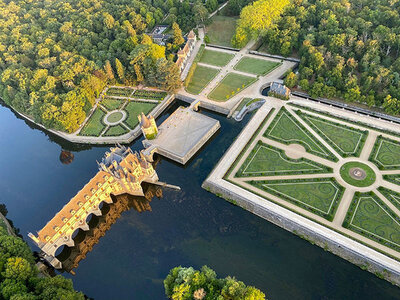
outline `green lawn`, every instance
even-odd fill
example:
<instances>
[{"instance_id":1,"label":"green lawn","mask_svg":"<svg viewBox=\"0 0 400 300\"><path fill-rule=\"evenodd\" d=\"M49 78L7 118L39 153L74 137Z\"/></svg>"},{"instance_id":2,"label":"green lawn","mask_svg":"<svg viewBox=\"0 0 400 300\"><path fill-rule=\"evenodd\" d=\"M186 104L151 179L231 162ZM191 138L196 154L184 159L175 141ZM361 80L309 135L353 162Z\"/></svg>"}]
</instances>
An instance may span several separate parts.
<instances>
[{"instance_id":1,"label":"green lawn","mask_svg":"<svg viewBox=\"0 0 400 300\"><path fill-rule=\"evenodd\" d=\"M196 95L200 93L203 89L219 72L219 70L202 66L197 65L197 66L193 74L187 87L186 86L186 91L192 94Z\"/></svg>"},{"instance_id":2,"label":"green lawn","mask_svg":"<svg viewBox=\"0 0 400 300\"><path fill-rule=\"evenodd\" d=\"M121 107L125 101L126 100L120 100L109 98L105 98L99 103L102 105L109 111L115 110Z\"/></svg>"},{"instance_id":3,"label":"green lawn","mask_svg":"<svg viewBox=\"0 0 400 300\"><path fill-rule=\"evenodd\" d=\"M353 161L355 162L348 162L343 165L340 169L340 174L343 180L349 184L358 187L366 187L371 185L375 182L376 178L376 174L375 173L370 167L365 164L359 162ZM366 175L365 179L358 180L352 177L351 177L349 173L351 169L356 167L359 168L365 171Z\"/></svg>"},{"instance_id":4,"label":"green lawn","mask_svg":"<svg viewBox=\"0 0 400 300\"><path fill-rule=\"evenodd\" d=\"M225 52L216 51L205 49L207 50L204 50L200 59L200 62L203 63L222 67L226 65L231 61L234 56L234 54L230 54Z\"/></svg>"},{"instance_id":5,"label":"green lawn","mask_svg":"<svg viewBox=\"0 0 400 300\"><path fill-rule=\"evenodd\" d=\"M280 65L282 64L280 63L266 60L262 59L257 59L248 57L244 57L235 65L234 69L240 71L250 73L257 75L265 75L267 74Z\"/></svg>"},{"instance_id":6,"label":"green lawn","mask_svg":"<svg viewBox=\"0 0 400 300\"><path fill-rule=\"evenodd\" d=\"M130 131L121 125L117 125L115 126L110 126L107 130L103 135L104 136L119 136L124 134Z\"/></svg>"},{"instance_id":7,"label":"green lawn","mask_svg":"<svg viewBox=\"0 0 400 300\"><path fill-rule=\"evenodd\" d=\"M231 17L216 15L211 18L212 23L206 27L206 32L210 39L210 43L223 46L232 47L231 40L234 34L236 29L236 25L237 17Z\"/></svg>"},{"instance_id":8,"label":"green lawn","mask_svg":"<svg viewBox=\"0 0 400 300\"><path fill-rule=\"evenodd\" d=\"M97 108L84 126L80 132L79 135L84 136L99 136L103 130L104 130L105 126L103 123L103 119L106 113L99 108Z\"/></svg>"},{"instance_id":9,"label":"green lawn","mask_svg":"<svg viewBox=\"0 0 400 300\"><path fill-rule=\"evenodd\" d=\"M345 219L343 223L343 227L347 228L368 238L376 241L397 251L400 251L400 219L381 199L371 192L362 194L357 193L354 198Z\"/></svg>"},{"instance_id":10,"label":"green lawn","mask_svg":"<svg viewBox=\"0 0 400 300\"><path fill-rule=\"evenodd\" d=\"M125 108L125 112L126 111L128 115L124 122L132 129L133 129L139 124L137 116L141 114L142 111L146 115L158 104L154 103L148 103L142 102L130 101Z\"/></svg>"},{"instance_id":11,"label":"green lawn","mask_svg":"<svg viewBox=\"0 0 400 300\"><path fill-rule=\"evenodd\" d=\"M288 175L303 174L326 173L332 172L332 169L320 164L304 158L296 159L288 158L283 150L265 144L259 141L240 168L236 175L237 177L260 176Z\"/></svg>"},{"instance_id":12,"label":"green lawn","mask_svg":"<svg viewBox=\"0 0 400 300\"><path fill-rule=\"evenodd\" d=\"M383 175L383 179L387 181L391 182L395 184L400 185L400 174L392 174L388 175Z\"/></svg>"},{"instance_id":13,"label":"green lawn","mask_svg":"<svg viewBox=\"0 0 400 300\"><path fill-rule=\"evenodd\" d=\"M284 144L299 144L303 146L307 152L314 154L318 156L332 160L337 162L337 158L317 140L315 138L310 132L291 115L283 106L277 115L264 134L265 137L275 140Z\"/></svg>"},{"instance_id":14,"label":"green lawn","mask_svg":"<svg viewBox=\"0 0 400 300\"><path fill-rule=\"evenodd\" d=\"M317 178L315 179L303 179L262 181L249 181L250 184L258 188L305 209L318 215L328 220L333 220L337 208L342 197L344 188L337 183L334 178Z\"/></svg>"},{"instance_id":15,"label":"green lawn","mask_svg":"<svg viewBox=\"0 0 400 300\"><path fill-rule=\"evenodd\" d=\"M217 101L225 101L229 99L251 84L257 80L257 78L250 77L239 74L232 73L228 73L218 85L214 89L208 96L209 99Z\"/></svg>"},{"instance_id":16,"label":"green lawn","mask_svg":"<svg viewBox=\"0 0 400 300\"><path fill-rule=\"evenodd\" d=\"M322 118L303 113L304 112L297 112L298 115L311 127L328 143L343 157L347 157L352 156L359 157L360 155L366 139L368 135L368 131L364 131L345 125L341 124Z\"/></svg>"},{"instance_id":17,"label":"green lawn","mask_svg":"<svg viewBox=\"0 0 400 300\"><path fill-rule=\"evenodd\" d=\"M378 190L380 192L385 196L385 198L389 200L396 208L400 210L400 193L383 187L379 187Z\"/></svg>"},{"instance_id":18,"label":"green lawn","mask_svg":"<svg viewBox=\"0 0 400 300\"><path fill-rule=\"evenodd\" d=\"M114 112L109 115L106 119L108 122L113 123L120 121L122 119L123 115L121 112L117 111L118 112Z\"/></svg>"},{"instance_id":19,"label":"green lawn","mask_svg":"<svg viewBox=\"0 0 400 300\"><path fill-rule=\"evenodd\" d=\"M371 153L369 160L376 164L381 170L400 169L400 143L396 141L386 138L379 136L376 141L374 148Z\"/></svg>"}]
</instances>

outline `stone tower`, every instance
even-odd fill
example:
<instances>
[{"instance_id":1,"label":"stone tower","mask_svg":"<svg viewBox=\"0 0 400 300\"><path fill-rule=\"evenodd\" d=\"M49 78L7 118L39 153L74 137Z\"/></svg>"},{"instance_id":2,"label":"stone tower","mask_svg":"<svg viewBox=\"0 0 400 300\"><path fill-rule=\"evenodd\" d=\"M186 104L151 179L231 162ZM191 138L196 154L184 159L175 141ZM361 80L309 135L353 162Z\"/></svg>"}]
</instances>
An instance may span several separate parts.
<instances>
[{"instance_id":1,"label":"stone tower","mask_svg":"<svg viewBox=\"0 0 400 300\"><path fill-rule=\"evenodd\" d=\"M149 118L145 116L143 112L138 117L140 123L141 129L145 138L149 140L153 139L157 136L158 132L158 130L154 117L150 115Z\"/></svg>"}]
</instances>

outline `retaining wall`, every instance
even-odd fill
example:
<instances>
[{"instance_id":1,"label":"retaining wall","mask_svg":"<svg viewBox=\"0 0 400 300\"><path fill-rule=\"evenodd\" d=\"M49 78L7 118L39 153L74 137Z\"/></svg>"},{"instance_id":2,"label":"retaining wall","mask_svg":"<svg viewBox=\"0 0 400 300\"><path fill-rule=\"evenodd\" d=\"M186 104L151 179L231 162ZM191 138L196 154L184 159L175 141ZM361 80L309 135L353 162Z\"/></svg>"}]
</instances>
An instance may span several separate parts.
<instances>
[{"instance_id":1,"label":"retaining wall","mask_svg":"<svg viewBox=\"0 0 400 300\"><path fill-rule=\"evenodd\" d=\"M283 60L289 61L291 62L300 63L300 59L290 57L286 57L282 56L269 54L256 51L250 50L249 53L252 54L267 57Z\"/></svg>"},{"instance_id":2,"label":"retaining wall","mask_svg":"<svg viewBox=\"0 0 400 300\"><path fill-rule=\"evenodd\" d=\"M225 199L234 204L239 206L268 221L290 232L291 232L308 241L319 246L325 250L333 253L358 266L364 270L366 270L396 285L400 286L400 273L386 265L384 265L370 258L365 256L361 253L357 252L343 244L328 236L320 234L296 222L282 214L279 214L255 203L210 180L208 177L202 185L203 188ZM362 248L367 246L361 245Z\"/></svg>"}]
</instances>

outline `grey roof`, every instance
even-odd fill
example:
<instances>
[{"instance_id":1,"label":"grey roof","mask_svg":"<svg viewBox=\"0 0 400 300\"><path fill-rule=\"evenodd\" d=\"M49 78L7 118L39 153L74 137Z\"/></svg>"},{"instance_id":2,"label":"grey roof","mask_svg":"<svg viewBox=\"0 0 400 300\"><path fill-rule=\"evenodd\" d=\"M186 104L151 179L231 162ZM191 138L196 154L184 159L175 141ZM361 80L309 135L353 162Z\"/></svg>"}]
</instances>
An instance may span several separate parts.
<instances>
[{"instance_id":1,"label":"grey roof","mask_svg":"<svg viewBox=\"0 0 400 300\"><path fill-rule=\"evenodd\" d=\"M287 87L285 85L275 82L274 81L271 85L270 90L271 91L278 94L283 95L287 95L288 91L289 91Z\"/></svg>"}]
</instances>

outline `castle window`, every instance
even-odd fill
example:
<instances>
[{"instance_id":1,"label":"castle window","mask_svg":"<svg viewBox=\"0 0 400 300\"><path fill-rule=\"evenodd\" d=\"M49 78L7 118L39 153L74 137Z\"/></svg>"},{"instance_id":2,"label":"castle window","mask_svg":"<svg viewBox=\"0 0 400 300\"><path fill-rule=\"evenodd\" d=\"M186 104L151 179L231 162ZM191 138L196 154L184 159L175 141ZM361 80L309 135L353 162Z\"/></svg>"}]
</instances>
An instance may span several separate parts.
<instances>
[{"instance_id":1,"label":"castle window","mask_svg":"<svg viewBox=\"0 0 400 300\"><path fill-rule=\"evenodd\" d=\"M102 187L100 186L103 184L99 183L97 185L98 187Z\"/></svg>"},{"instance_id":2,"label":"castle window","mask_svg":"<svg viewBox=\"0 0 400 300\"><path fill-rule=\"evenodd\" d=\"M65 217L61 220L65 223L68 221L68 218Z\"/></svg>"},{"instance_id":3,"label":"castle window","mask_svg":"<svg viewBox=\"0 0 400 300\"><path fill-rule=\"evenodd\" d=\"M45 238L46 241L49 241L50 240L50 236L46 235Z\"/></svg>"},{"instance_id":4,"label":"castle window","mask_svg":"<svg viewBox=\"0 0 400 300\"><path fill-rule=\"evenodd\" d=\"M93 188L91 190L92 194L94 194L96 190Z\"/></svg>"},{"instance_id":5,"label":"castle window","mask_svg":"<svg viewBox=\"0 0 400 300\"><path fill-rule=\"evenodd\" d=\"M73 216L76 212L74 209L71 209L70 212Z\"/></svg>"},{"instance_id":6,"label":"castle window","mask_svg":"<svg viewBox=\"0 0 400 300\"><path fill-rule=\"evenodd\" d=\"M86 200L89 200L89 196L87 195L84 196Z\"/></svg>"},{"instance_id":7,"label":"castle window","mask_svg":"<svg viewBox=\"0 0 400 300\"><path fill-rule=\"evenodd\" d=\"M83 204L80 200L78 203L79 208L80 207L84 206L83 205Z\"/></svg>"}]
</instances>

